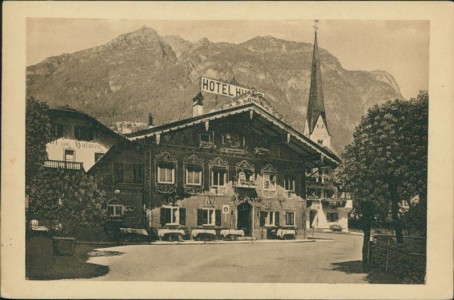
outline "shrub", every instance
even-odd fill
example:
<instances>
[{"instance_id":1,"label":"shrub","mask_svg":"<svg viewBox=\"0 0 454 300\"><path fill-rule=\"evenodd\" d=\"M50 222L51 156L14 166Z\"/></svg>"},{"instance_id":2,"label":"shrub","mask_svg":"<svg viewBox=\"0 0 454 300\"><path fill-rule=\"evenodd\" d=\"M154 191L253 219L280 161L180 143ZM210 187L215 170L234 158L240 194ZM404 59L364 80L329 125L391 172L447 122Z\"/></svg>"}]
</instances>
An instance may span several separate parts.
<instances>
[{"instance_id":1,"label":"shrub","mask_svg":"<svg viewBox=\"0 0 454 300\"><path fill-rule=\"evenodd\" d=\"M89 177L81 171L72 171L61 169L44 169L41 173L33 178L30 191L30 206L32 218L38 220L40 224L46 226L55 236L76 236L81 230L102 225L106 217L104 193L97 189L96 183Z\"/></svg>"}]
</instances>

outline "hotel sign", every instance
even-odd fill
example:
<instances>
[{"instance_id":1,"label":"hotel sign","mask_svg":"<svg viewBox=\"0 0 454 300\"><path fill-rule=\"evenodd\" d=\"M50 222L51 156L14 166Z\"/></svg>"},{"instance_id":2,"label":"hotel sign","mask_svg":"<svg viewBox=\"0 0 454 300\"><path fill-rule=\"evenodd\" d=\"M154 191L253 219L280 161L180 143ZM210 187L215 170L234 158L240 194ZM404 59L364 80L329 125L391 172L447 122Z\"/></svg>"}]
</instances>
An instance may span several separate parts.
<instances>
[{"instance_id":1,"label":"hotel sign","mask_svg":"<svg viewBox=\"0 0 454 300\"><path fill-rule=\"evenodd\" d=\"M263 95L263 93L256 93L255 89L251 89L231 84L216 80L205 77L201 77L201 91L230 97L236 97L247 93L252 90L253 93L259 94Z\"/></svg>"}]
</instances>

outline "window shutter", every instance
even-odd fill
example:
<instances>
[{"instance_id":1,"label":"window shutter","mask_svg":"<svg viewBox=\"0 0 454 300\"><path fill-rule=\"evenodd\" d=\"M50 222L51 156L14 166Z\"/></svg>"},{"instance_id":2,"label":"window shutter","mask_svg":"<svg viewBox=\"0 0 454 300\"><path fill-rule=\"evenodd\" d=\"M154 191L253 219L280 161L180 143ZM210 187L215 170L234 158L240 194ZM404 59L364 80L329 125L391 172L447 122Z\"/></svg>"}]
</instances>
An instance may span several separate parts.
<instances>
[{"instance_id":1,"label":"window shutter","mask_svg":"<svg viewBox=\"0 0 454 300\"><path fill-rule=\"evenodd\" d=\"M275 212L275 225L277 226L281 225L279 223L279 212Z\"/></svg>"},{"instance_id":2,"label":"window shutter","mask_svg":"<svg viewBox=\"0 0 454 300\"><path fill-rule=\"evenodd\" d=\"M266 212L262 211L260 213L260 227L261 227L265 226Z\"/></svg>"},{"instance_id":3,"label":"window shutter","mask_svg":"<svg viewBox=\"0 0 454 300\"><path fill-rule=\"evenodd\" d=\"M161 226L164 226L166 223L165 208L161 207L160 210L160 222Z\"/></svg>"},{"instance_id":4,"label":"window shutter","mask_svg":"<svg viewBox=\"0 0 454 300\"><path fill-rule=\"evenodd\" d=\"M202 209L198 209L197 212L197 225L199 226L203 225L203 211Z\"/></svg>"},{"instance_id":5,"label":"window shutter","mask_svg":"<svg viewBox=\"0 0 454 300\"><path fill-rule=\"evenodd\" d=\"M220 209L216 209L215 214L215 225L217 226L221 226L221 211Z\"/></svg>"},{"instance_id":6,"label":"window shutter","mask_svg":"<svg viewBox=\"0 0 454 300\"><path fill-rule=\"evenodd\" d=\"M186 209L184 208L180 208L179 211L179 224L182 225L186 225Z\"/></svg>"}]
</instances>

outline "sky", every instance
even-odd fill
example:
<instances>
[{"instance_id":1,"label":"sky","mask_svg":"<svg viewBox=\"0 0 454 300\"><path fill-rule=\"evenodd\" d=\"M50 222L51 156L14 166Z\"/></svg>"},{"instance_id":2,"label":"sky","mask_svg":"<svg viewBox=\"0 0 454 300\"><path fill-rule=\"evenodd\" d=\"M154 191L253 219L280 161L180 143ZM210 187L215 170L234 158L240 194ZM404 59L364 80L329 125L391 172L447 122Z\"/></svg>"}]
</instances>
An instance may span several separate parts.
<instances>
[{"instance_id":1,"label":"sky","mask_svg":"<svg viewBox=\"0 0 454 300\"><path fill-rule=\"evenodd\" d=\"M240 43L257 36L270 36L293 41L313 43L314 20L268 20L220 21L129 20L40 18L39 18L28 18L27 23L26 65L33 65L48 57L82 50L104 44L121 34L137 30L143 26L152 27L161 35L176 35L193 42L205 37L214 42L225 42ZM338 58L344 69L351 70L383 70L391 73L399 84L403 97L408 99L416 96L420 90L428 90L429 76L429 57L430 23L426 21L402 20L398 21L372 20L321 20L318 24L318 42L320 47L325 49Z\"/></svg>"}]
</instances>

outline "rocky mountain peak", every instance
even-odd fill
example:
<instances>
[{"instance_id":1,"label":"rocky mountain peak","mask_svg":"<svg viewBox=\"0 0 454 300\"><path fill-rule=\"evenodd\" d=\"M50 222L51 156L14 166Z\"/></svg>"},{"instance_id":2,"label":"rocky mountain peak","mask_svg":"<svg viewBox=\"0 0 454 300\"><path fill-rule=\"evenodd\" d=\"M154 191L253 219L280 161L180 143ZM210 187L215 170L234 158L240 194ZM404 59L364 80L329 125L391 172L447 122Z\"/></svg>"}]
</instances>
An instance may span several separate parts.
<instances>
[{"instance_id":1,"label":"rocky mountain peak","mask_svg":"<svg viewBox=\"0 0 454 300\"><path fill-rule=\"evenodd\" d=\"M203 38L199 40L194 44L195 48L200 47L206 46L210 44L210 42L208 38Z\"/></svg>"},{"instance_id":2,"label":"rocky mountain peak","mask_svg":"<svg viewBox=\"0 0 454 300\"><path fill-rule=\"evenodd\" d=\"M136 45L146 43L157 43L161 42L160 36L158 34L155 29L143 26L141 29L129 33L123 34L112 40L109 44L114 46L119 44L122 45Z\"/></svg>"},{"instance_id":3,"label":"rocky mountain peak","mask_svg":"<svg viewBox=\"0 0 454 300\"><path fill-rule=\"evenodd\" d=\"M193 43L176 36L161 37L153 28L143 27L135 31L121 35L104 45L89 49L50 58L27 68L27 95L47 102L52 107L68 104L73 108L86 112L107 125L123 121L145 122L149 113L153 113L157 125L192 116L192 96L200 90L199 77L204 76L227 80L235 77L240 84L251 86L264 93L266 98L291 126L298 130L302 130L306 115L310 81L310 70L312 55L312 44L279 39L271 36L256 37L240 44L218 42L214 43L205 38ZM332 135L332 144L339 153L351 139L355 126L369 106L391 99L401 98L399 88L391 74L383 71L350 71L343 69L337 58L324 49L320 49L320 55L327 119ZM207 94L205 98L206 111L232 100Z\"/></svg>"}]
</instances>

